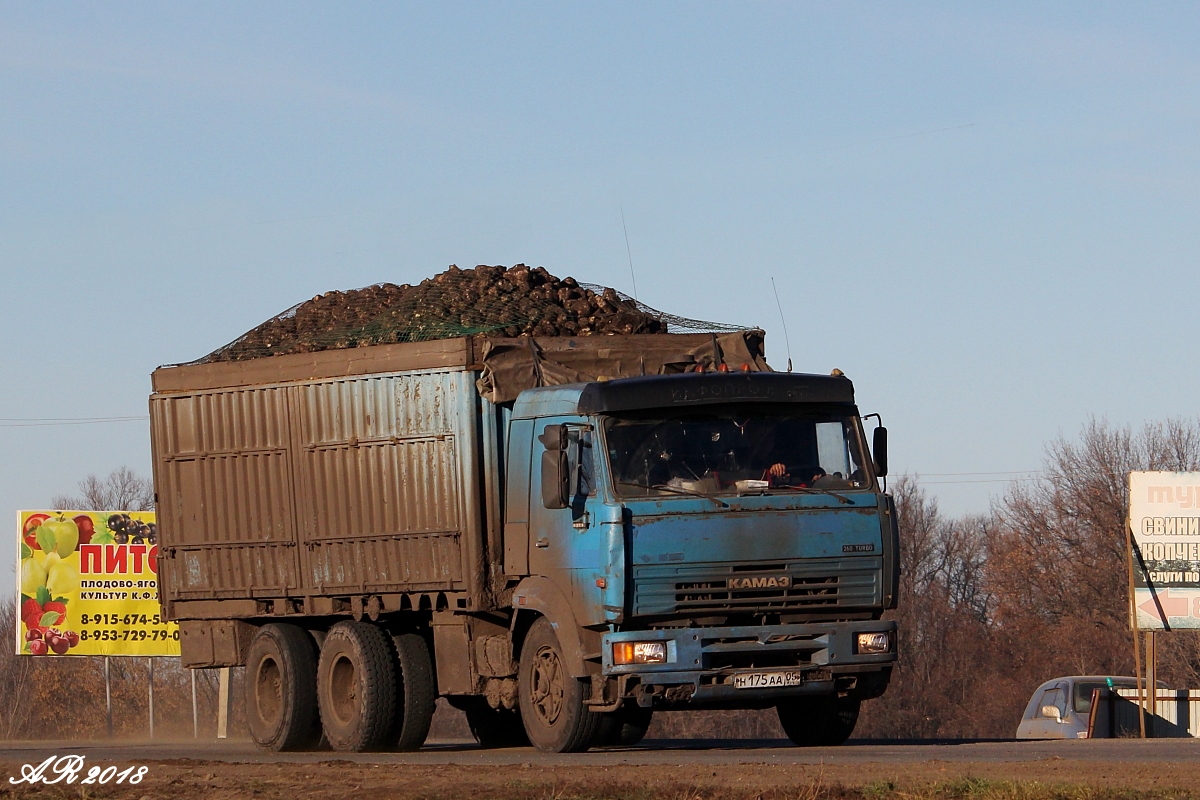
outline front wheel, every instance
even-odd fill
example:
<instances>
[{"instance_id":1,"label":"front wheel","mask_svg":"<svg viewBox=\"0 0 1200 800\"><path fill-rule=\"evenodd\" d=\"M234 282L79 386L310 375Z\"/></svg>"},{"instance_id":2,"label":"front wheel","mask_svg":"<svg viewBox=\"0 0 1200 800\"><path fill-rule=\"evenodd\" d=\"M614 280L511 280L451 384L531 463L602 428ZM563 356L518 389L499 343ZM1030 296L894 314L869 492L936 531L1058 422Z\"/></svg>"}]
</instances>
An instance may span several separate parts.
<instances>
[{"instance_id":1,"label":"front wheel","mask_svg":"<svg viewBox=\"0 0 1200 800\"><path fill-rule=\"evenodd\" d=\"M794 744L804 747L813 746L835 746L844 743L852 733L858 718L861 700L849 698L820 697L816 698L797 698L780 701L777 707L778 718L785 732Z\"/></svg>"},{"instance_id":2,"label":"front wheel","mask_svg":"<svg viewBox=\"0 0 1200 800\"><path fill-rule=\"evenodd\" d=\"M602 717L585 707L585 683L569 674L560 644L548 620L540 618L531 627L523 644L519 668L518 692L522 720L531 743L542 752L583 752L591 746L600 732Z\"/></svg>"},{"instance_id":3,"label":"front wheel","mask_svg":"<svg viewBox=\"0 0 1200 800\"><path fill-rule=\"evenodd\" d=\"M598 744L602 746L612 746L631 747L637 745L644 737L651 723L653 714L652 708L644 708L635 704L628 704L610 715L604 715L610 718Z\"/></svg>"}]
</instances>

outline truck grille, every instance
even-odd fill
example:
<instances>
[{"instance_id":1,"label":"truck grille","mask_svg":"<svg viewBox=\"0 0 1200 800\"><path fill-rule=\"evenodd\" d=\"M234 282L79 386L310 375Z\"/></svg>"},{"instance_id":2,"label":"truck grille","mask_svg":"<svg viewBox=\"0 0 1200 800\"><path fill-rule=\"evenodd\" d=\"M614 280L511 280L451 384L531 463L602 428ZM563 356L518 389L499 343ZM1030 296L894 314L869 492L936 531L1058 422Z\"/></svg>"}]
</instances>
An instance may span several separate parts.
<instances>
[{"instance_id":1,"label":"truck grille","mask_svg":"<svg viewBox=\"0 0 1200 800\"><path fill-rule=\"evenodd\" d=\"M880 558L872 557L850 560L828 560L782 564L654 565L634 566L634 613L638 615L672 614L813 611L871 606L880 603L879 586Z\"/></svg>"}]
</instances>

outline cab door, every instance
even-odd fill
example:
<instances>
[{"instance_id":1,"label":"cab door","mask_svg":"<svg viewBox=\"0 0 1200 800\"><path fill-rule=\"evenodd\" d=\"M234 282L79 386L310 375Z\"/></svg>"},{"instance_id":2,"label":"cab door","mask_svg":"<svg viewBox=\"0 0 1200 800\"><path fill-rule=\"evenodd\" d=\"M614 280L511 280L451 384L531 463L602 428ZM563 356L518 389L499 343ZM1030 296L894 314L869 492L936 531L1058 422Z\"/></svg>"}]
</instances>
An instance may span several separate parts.
<instances>
[{"instance_id":1,"label":"cab door","mask_svg":"<svg viewBox=\"0 0 1200 800\"><path fill-rule=\"evenodd\" d=\"M588 424L557 418L536 420L534 431L534 454L531 481L529 549L529 573L550 578L569 599L579 624L586 625L604 621L597 575L604 575L604 540L599 527L595 446L595 431ZM552 496L556 477L564 478L565 507L546 507L557 505Z\"/></svg>"}]
</instances>

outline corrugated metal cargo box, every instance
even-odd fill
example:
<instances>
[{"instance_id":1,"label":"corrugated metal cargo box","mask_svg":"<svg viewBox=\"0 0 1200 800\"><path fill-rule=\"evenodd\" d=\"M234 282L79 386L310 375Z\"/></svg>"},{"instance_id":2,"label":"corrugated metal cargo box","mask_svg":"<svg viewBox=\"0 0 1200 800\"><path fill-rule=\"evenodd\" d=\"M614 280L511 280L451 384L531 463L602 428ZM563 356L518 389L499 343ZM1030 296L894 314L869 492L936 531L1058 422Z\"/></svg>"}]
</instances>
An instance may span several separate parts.
<instances>
[{"instance_id":1,"label":"corrugated metal cargo box","mask_svg":"<svg viewBox=\"0 0 1200 800\"><path fill-rule=\"evenodd\" d=\"M480 403L462 339L459 353L442 353L460 365L189 391L182 382L151 397L152 433L162 546L160 590L165 601L473 591L483 536L478 436ZM411 347L400 346L392 363L378 359L366 369L379 370L423 363ZM208 366L188 369L195 385L217 382ZM278 363L242 365L242 373L290 366ZM181 376L162 371L165 386Z\"/></svg>"}]
</instances>

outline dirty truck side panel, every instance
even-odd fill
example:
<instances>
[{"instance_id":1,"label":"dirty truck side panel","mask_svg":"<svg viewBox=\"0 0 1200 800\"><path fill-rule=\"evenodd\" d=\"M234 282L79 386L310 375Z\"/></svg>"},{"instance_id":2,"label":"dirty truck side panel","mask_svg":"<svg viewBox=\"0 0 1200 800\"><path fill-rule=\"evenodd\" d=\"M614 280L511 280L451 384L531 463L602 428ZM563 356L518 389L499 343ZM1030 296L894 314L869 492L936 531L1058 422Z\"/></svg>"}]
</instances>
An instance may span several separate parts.
<instances>
[{"instance_id":1,"label":"dirty truck side panel","mask_svg":"<svg viewBox=\"0 0 1200 800\"><path fill-rule=\"evenodd\" d=\"M437 372L402 375L372 376L296 386L296 472L299 486L300 536L306 588L320 594L358 592L361 586L377 592L464 589L465 567L463 530L478 529L478 514L472 514L465 497L479 488L465 479L473 475L473 420L462 372Z\"/></svg>"},{"instance_id":2,"label":"dirty truck side panel","mask_svg":"<svg viewBox=\"0 0 1200 800\"><path fill-rule=\"evenodd\" d=\"M292 487L293 453L289 445L289 391L281 386L162 397L150 402L157 455L156 483L160 537L160 591L167 600L285 596L300 587L296 542L296 521Z\"/></svg>"},{"instance_id":3,"label":"dirty truck side panel","mask_svg":"<svg viewBox=\"0 0 1200 800\"><path fill-rule=\"evenodd\" d=\"M478 592L482 573L483 509L477 436L478 413L473 373L461 368L362 376L250 388L216 389L151 397L160 516L162 593L169 610L177 601L402 592Z\"/></svg>"}]
</instances>

